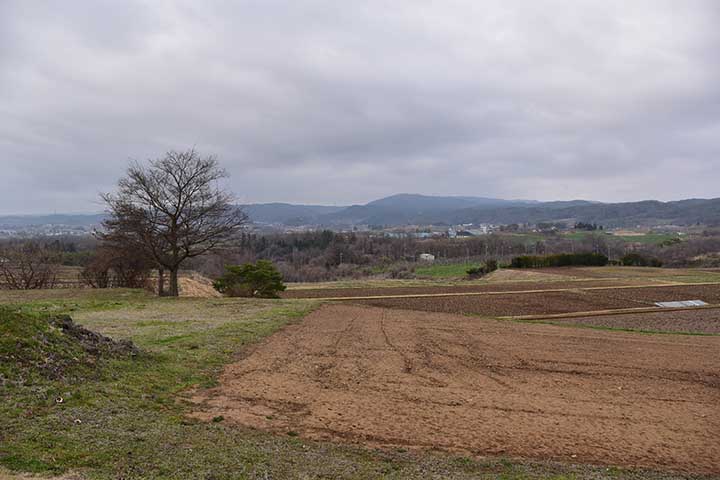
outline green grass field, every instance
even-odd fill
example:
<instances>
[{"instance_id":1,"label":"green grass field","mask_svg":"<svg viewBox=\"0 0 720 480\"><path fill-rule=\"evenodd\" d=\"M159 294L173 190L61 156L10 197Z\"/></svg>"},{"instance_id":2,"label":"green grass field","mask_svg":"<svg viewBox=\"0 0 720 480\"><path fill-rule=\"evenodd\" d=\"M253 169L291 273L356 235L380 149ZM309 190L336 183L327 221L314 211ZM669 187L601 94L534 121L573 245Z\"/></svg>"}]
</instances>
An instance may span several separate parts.
<instances>
[{"instance_id":1,"label":"green grass field","mask_svg":"<svg viewBox=\"0 0 720 480\"><path fill-rule=\"evenodd\" d=\"M463 277L467 277L467 270L472 267L476 267L480 264L476 262L465 262L463 263L441 264L433 264L417 267L415 270L415 274L420 277L440 278Z\"/></svg>"},{"instance_id":2,"label":"green grass field","mask_svg":"<svg viewBox=\"0 0 720 480\"><path fill-rule=\"evenodd\" d=\"M214 386L223 367L249 345L298 320L318 304L307 300L211 299L158 299L134 290L79 291L59 290L27 292L0 292L0 472L0 478L26 472L48 476L72 473L74 478L107 479L243 479L376 479L480 478L523 479L678 478L668 475L546 462L519 461L503 458L476 460L439 452L412 453L401 449L381 450L308 441L294 436L275 435L232 425L221 420L205 423L186 417L193 407L186 399L192 390ZM136 358L107 358L74 370L65 380L52 380L37 374L32 367L54 355L56 361L65 354L67 362L82 360L82 352L70 347L51 352L53 330L41 327L48 314L70 313L78 324L118 339L131 339L142 351ZM17 358L28 348L43 354L32 358Z\"/></svg>"}]
</instances>

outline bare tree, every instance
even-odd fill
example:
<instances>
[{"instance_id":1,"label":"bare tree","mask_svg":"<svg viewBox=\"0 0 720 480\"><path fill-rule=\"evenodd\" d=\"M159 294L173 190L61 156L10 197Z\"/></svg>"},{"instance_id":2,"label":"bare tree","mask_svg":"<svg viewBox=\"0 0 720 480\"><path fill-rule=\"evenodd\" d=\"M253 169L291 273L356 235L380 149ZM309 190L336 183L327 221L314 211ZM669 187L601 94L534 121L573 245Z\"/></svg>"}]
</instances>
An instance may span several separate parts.
<instances>
[{"instance_id":1,"label":"bare tree","mask_svg":"<svg viewBox=\"0 0 720 480\"><path fill-rule=\"evenodd\" d=\"M53 288L56 281L59 259L58 253L37 243L29 242L28 243L11 245L0 249L0 280L8 289L19 290Z\"/></svg>"},{"instance_id":2,"label":"bare tree","mask_svg":"<svg viewBox=\"0 0 720 480\"><path fill-rule=\"evenodd\" d=\"M178 271L183 261L213 251L235 235L247 221L247 216L234 204L234 197L219 186L219 181L229 175L219 165L215 156L202 156L192 149L183 152L169 151L163 158L151 161L146 167L136 162L129 167L126 175L118 182L118 191L114 194L106 194L102 196L108 207L110 216L104 223L105 232L99 236L103 241L134 247L151 256L161 272L166 269L169 273L170 281L168 295L178 296Z\"/></svg>"}]
</instances>

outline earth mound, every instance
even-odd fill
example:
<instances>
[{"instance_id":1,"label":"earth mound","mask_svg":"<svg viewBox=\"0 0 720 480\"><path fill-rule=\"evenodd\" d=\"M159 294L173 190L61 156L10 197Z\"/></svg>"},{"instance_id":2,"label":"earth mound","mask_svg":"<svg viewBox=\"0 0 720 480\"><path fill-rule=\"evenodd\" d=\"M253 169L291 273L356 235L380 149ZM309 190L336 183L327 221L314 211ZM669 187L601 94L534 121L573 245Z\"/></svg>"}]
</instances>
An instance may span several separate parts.
<instances>
[{"instance_id":1,"label":"earth mound","mask_svg":"<svg viewBox=\"0 0 720 480\"><path fill-rule=\"evenodd\" d=\"M71 317L65 315L47 318L43 318L24 314L5 308L0 308L0 386L7 384L29 384L41 379L72 381L79 381L98 376L98 363L113 358L125 358L138 356L139 351L133 343L127 340L117 341L87 329L74 323Z\"/></svg>"}]
</instances>

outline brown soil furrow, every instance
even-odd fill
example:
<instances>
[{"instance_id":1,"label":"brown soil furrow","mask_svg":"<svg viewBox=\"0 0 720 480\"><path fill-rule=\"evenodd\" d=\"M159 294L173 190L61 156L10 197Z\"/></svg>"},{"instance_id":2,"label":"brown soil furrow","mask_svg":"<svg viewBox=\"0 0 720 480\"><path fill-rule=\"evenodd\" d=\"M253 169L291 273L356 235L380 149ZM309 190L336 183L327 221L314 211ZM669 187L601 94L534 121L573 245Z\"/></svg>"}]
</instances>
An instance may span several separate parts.
<instances>
[{"instance_id":1,"label":"brown soil furrow","mask_svg":"<svg viewBox=\"0 0 720 480\"><path fill-rule=\"evenodd\" d=\"M258 346L253 353L225 369L218 388L196 395L198 410L194 416L208 420L217 415L246 426L280 432L295 431L308 438L343 441L381 447L438 448L475 456L498 455L625 466L719 475L720 393L720 337L652 335L579 329L426 312L331 304L309 315L303 322L280 331Z\"/></svg>"}]
</instances>

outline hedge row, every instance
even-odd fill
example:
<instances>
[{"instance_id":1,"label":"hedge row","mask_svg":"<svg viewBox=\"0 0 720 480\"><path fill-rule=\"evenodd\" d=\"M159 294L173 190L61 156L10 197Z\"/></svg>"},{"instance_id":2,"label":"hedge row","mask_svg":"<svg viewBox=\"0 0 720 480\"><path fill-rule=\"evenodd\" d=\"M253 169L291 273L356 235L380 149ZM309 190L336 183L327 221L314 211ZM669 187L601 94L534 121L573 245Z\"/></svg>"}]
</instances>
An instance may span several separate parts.
<instances>
[{"instance_id":1,"label":"hedge row","mask_svg":"<svg viewBox=\"0 0 720 480\"><path fill-rule=\"evenodd\" d=\"M511 262L511 268L535 268L552 267L575 266L604 266L608 264L608 257L604 255L592 253L574 253L570 254L561 254L541 256L530 256L530 255L514 257Z\"/></svg>"}]
</instances>

